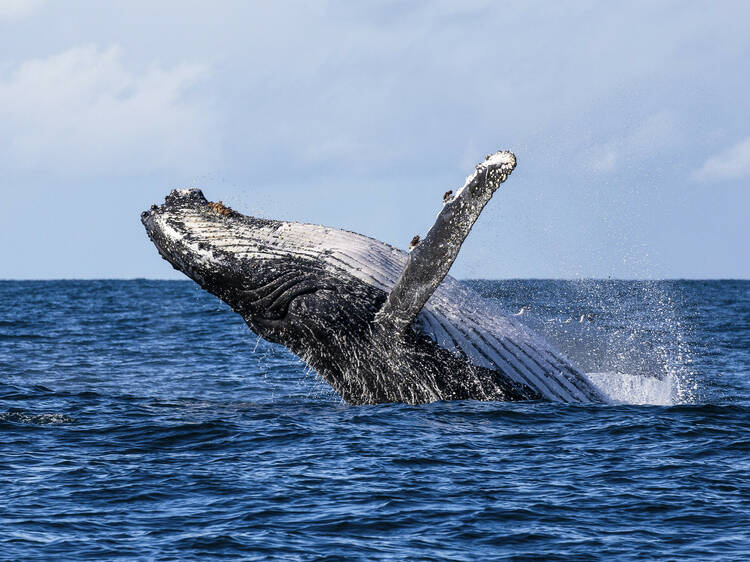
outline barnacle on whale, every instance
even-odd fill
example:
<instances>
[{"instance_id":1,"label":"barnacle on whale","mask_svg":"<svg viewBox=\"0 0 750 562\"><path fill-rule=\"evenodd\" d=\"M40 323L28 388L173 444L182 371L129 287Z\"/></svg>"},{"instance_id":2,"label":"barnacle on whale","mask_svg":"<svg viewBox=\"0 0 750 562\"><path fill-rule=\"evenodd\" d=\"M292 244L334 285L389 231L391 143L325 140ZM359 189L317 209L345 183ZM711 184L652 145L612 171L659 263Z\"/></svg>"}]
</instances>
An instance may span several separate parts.
<instances>
[{"instance_id":1,"label":"barnacle on whale","mask_svg":"<svg viewBox=\"0 0 750 562\"><path fill-rule=\"evenodd\" d=\"M225 216L231 215L234 211L228 206L224 205L222 201L216 202L209 202L208 205L212 210L218 214Z\"/></svg>"}]
</instances>

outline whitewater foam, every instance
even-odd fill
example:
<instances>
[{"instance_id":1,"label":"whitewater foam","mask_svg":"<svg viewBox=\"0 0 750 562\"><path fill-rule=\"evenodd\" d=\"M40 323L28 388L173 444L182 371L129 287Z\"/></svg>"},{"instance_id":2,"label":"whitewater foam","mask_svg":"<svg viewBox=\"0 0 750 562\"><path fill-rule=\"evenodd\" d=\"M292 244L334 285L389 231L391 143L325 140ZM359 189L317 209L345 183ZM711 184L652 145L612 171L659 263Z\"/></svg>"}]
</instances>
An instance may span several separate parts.
<instances>
[{"instance_id":1,"label":"whitewater foam","mask_svg":"<svg viewBox=\"0 0 750 562\"><path fill-rule=\"evenodd\" d=\"M613 372L593 372L587 374L588 379L615 404L654 405L673 405L677 403L676 388L674 377L670 375L661 379L654 377L649 377Z\"/></svg>"}]
</instances>

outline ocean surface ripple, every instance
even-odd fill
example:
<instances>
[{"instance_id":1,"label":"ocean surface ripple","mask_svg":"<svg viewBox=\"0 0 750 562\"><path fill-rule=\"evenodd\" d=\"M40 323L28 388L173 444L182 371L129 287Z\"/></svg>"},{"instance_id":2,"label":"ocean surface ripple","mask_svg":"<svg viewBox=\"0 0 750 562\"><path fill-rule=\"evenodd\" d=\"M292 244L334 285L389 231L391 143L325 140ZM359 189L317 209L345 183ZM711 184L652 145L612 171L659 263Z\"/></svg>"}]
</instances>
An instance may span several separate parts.
<instances>
[{"instance_id":1,"label":"ocean surface ripple","mask_svg":"<svg viewBox=\"0 0 750 562\"><path fill-rule=\"evenodd\" d=\"M524 309L519 317L546 335L612 397L612 404L579 406L547 402L509 403L452 402L423 405L348 406L286 349L257 339L226 306L188 281L6 281L0 282L0 486L0 559L267 559L434 559L475 560L490 557L561 559L745 559L750 551L750 281L477 281L469 283L512 315Z\"/></svg>"}]
</instances>

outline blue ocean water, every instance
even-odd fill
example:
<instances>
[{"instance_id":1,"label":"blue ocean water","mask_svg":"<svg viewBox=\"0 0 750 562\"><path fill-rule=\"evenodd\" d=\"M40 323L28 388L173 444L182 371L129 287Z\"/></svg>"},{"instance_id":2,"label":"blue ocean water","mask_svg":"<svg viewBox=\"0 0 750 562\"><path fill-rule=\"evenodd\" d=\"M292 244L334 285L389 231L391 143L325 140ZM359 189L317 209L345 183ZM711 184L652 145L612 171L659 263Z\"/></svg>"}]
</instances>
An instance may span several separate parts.
<instances>
[{"instance_id":1,"label":"blue ocean water","mask_svg":"<svg viewBox=\"0 0 750 562\"><path fill-rule=\"evenodd\" d=\"M613 404L580 406L546 402L512 403L453 402L424 405L347 406L286 349L258 340L226 306L188 281L0 281L0 559L115 559L278 558L291 560L396 558L473 560L492 557L560 559L746 559L750 554L750 281L477 281L470 284L513 314L528 306L521 318L553 340L613 398Z\"/></svg>"}]
</instances>

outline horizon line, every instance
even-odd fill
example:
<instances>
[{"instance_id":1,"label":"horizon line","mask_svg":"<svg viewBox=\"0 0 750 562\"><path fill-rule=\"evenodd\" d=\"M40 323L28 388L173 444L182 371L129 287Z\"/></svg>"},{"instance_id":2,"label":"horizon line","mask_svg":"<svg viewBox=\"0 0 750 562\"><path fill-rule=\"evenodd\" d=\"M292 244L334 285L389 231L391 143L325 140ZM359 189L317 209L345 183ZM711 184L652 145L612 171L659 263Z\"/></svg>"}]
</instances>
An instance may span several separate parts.
<instances>
[{"instance_id":1,"label":"horizon line","mask_svg":"<svg viewBox=\"0 0 750 562\"><path fill-rule=\"evenodd\" d=\"M453 277L458 281L750 281L750 277L718 277L714 278L706 277L643 278L629 277L525 277L490 278L475 277L461 278ZM50 277L48 278L0 278L0 282L46 282L69 281L161 281L194 282L191 278L140 277L83 277L79 278L71 277Z\"/></svg>"}]
</instances>

